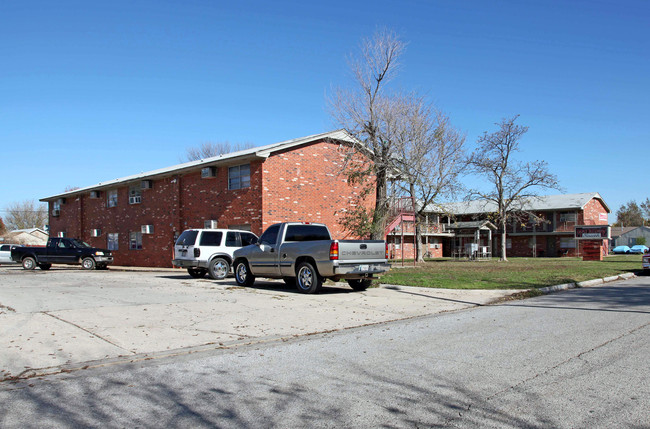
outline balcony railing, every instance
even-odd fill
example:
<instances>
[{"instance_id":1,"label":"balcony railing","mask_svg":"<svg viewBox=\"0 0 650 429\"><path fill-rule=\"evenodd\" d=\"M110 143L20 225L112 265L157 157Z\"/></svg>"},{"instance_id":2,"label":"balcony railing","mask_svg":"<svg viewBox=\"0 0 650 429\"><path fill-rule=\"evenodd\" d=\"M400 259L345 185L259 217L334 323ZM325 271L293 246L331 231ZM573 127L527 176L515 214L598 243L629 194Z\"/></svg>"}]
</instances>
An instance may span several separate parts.
<instances>
[{"instance_id":1,"label":"balcony railing","mask_svg":"<svg viewBox=\"0 0 650 429\"><path fill-rule=\"evenodd\" d=\"M422 234L437 234L446 232L446 225L438 223L421 223L420 226L420 230ZM393 231L396 234L404 234L411 235L415 234L415 224L412 222L403 222L396 226Z\"/></svg>"}]
</instances>

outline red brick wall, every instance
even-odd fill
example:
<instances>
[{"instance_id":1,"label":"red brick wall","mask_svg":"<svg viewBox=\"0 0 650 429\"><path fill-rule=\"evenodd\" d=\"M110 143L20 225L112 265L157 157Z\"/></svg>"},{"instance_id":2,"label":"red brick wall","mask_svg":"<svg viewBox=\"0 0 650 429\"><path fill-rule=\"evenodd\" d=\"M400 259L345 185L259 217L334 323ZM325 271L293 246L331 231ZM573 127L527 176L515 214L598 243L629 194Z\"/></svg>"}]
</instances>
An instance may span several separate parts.
<instances>
[{"instance_id":1,"label":"red brick wall","mask_svg":"<svg viewBox=\"0 0 650 429\"><path fill-rule=\"evenodd\" d=\"M327 142L319 142L272 155L264 161L251 161L251 187L235 190L228 190L228 167L218 167L215 178L201 178L200 169L190 172L153 180L153 189L141 189L141 204L128 204L129 184L141 185L139 180L118 187L118 202L116 207L107 207L107 190L101 190L100 198L91 199L89 193L68 197L66 203L61 205L60 217L50 217L50 235L55 236L63 230L70 237L78 237L94 246L106 248L109 233L119 233L119 249L114 251L115 265L170 267L173 256L174 238L187 228L203 228L205 220L217 220L219 228L248 224L253 232L259 235L269 224L285 221L313 221L327 224L335 238L347 237L338 222L342 210L350 207L350 201L361 192L360 186L350 186L342 173L344 153L339 151L339 145ZM142 234L142 249L129 249L130 232L141 232L141 225L154 225L154 234ZM101 237L91 237L92 229L101 229ZM364 203L374 205L374 193ZM50 202L50 213L54 206Z\"/></svg>"},{"instance_id":2,"label":"red brick wall","mask_svg":"<svg viewBox=\"0 0 650 429\"><path fill-rule=\"evenodd\" d=\"M579 223L585 225L608 225L607 216L607 211L603 205L600 200L593 199L587 203L585 207L583 212L579 216ZM600 215L605 215L604 220L600 220Z\"/></svg>"},{"instance_id":3,"label":"red brick wall","mask_svg":"<svg viewBox=\"0 0 650 429\"><path fill-rule=\"evenodd\" d=\"M401 259L402 257L412 259L415 257L414 246L414 235L405 235L402 243L400 245L401 236L395 236L390 234L385 238L388 244L389 256L390 259ZM443 243L441 237L429 237L428 239L429 243L422 246L423 252L430 252L430 258L439 258L443 256ZM437 240L438 249L434 248ZM423 236L423 242L427 239Z\"/></svg>"},{"instance_id":4,"label":"red brick wall","mask_svg":"<svg viewBox=\"0 0 650 429\"><path fill-rule=\"evenodd\" d=\"M264 228L274 223L288 221L304 221L325 223L331 231L333 237L338 239L355 238L342 228L339 222L343 215L343 211L350 208L354 201L362 192L363 185L351 185L343 172L346 147L341 150L340 145L328 142L322 142L292 149L269 157L263 165L263 204L262 211ZM374 206L375 196L373 192L364 202L369 206Z\"/></svg>"}]
</instances>

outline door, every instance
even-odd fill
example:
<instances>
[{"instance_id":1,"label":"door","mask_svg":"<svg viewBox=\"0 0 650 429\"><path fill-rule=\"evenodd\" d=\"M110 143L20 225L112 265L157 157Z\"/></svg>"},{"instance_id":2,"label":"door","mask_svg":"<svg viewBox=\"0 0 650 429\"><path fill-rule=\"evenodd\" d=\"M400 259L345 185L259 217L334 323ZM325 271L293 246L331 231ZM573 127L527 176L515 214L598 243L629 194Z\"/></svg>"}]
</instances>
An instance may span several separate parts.
<instances>
[{"instance_id":1,"label":"door","mask_svg":"<svg viewBox=\"0 0 650 429\"><path fill-rule=\"evenodd\" d=\"M551 236L547 236L546 239L546 256L551 257L556 257L557 255L556 245L556 241L555 237Z\"/></svg>"},{"instance_id":2,"label":"door","mask_svg":"<svg viewBox=\"0 0 650 429\"><path fill-rule=\"evenodd\" d=\"M258 244L251 248L251 252L249 258L250 267L253 274L257 276L279 276L280 272L279 267L278 250L277 252L280 229L281 225L277 224L269 227L261 236Z\"/></svg>"}]
</instances>

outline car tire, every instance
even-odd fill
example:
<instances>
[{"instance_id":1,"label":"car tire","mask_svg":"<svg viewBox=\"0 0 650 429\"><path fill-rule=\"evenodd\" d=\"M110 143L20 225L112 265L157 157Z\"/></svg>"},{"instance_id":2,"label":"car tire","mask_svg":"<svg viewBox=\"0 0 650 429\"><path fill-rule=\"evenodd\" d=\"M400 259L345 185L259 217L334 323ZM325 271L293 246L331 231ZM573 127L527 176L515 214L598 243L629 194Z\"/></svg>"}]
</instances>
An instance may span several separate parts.
<instances>
[{"instance_id":1,"label":"car tire","mask_svg":"<svg viewBox=\"0 0 650 429\"><path fill-rule=\"evenodd\" d=\"M208 268L208 273L210 277L215 280L220 280L225 278L228 274L230 270L230 264L224 258L218 257L210 261Z\"/></svg>"},{"instance_id":2,"label":"car tire","mask_svg":"<svg viewBox=\"0 0 650 429\"><path fill-rule=\"evenodd\" d=\"M188 268L187 270L189 275L193 278L203 278L205 275L207 271L205 269L197 268Z\"/></svg>"},{"instance_id":3,"label":"car tire","mask_svg":"<svg viewBox=\"0 0 650 429\"><path fill-rule=\"evenodd\" d=\"M299 292L309 294L317 293L321 289L322 283L322 279L312 264L308 262L301 262L296 269L296 286Z\"/></svg>"},{"instance_id":4,"label":"car tire","mask_svg":"<svg viewBox=\"0 0 650 429\"><path fill-rule=\"evenodd\" d=\"M36 262L35 258L34 258L30 256L28 257L23 258L22 263L22 267L26 270L34 270L37 265Z\"/></svg>"},{"instance_id":5,"label":"car tire","mask_svg":"<svg viewBox=\"0 0 650 429\"><path fill-rule=\"evenodd\" d=\"M42 270L49 270L51 268L51 264L49 263L42 263L37 266Z\"/></svg>"},{"instance_id":6,"label":"car tire","mask_svg":"<svg viewBox=\"0 0 650 429\"><path fill-rule=\"evenodd\" d=\"M370 279L348 279L347 281L349 285L353 290L358 291L363 291L369 288L372 284L372 280Z\"/></svg>"},{"instance_id":7,"label":"car tire","mask_svg":"<svg viewBox=\"0 0 650 429\"><path fill-rule=\"evenodd\" d=\"M82 269L87 270L92 270L96 267L96 263L94 259L91 257L87 257L83 259L81 263Z\"/></svg>"},{"instance_id":8,"label":"car tire","mask_svg":"<svg viewBox=\"0 0 650 429\"><path fill-rule=\"evenodd\" d=\"M235 278L236 282L239 286L243 286L248 287L253 285L255 281L255 278L250 271L249 264L245 261L240 261L235 263Z\"/></svg>"}]
</instances>

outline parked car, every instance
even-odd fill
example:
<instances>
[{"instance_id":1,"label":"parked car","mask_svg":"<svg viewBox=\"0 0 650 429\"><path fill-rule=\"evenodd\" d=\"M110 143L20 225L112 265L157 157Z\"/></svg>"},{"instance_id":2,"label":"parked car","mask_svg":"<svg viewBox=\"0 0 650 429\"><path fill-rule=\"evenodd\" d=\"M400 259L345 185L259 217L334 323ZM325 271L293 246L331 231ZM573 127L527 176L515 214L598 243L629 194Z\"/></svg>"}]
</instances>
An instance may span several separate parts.
<instances>
[{"instance_id":1,"label":"parked car","mask_svg":"<svg viewBox=\"0 0 650 429\"><path fill-rule=\"evenodd\" d=\"M645 273L650 273L650 253L645 253L643 257L642 258L642 268L643 268Z\"/></svg>"},{"instance_id":2,"label":"parked car","mask_svg":"<svg viewBox=\"0 0 650 429\"><path fill-rule=\"evenodd\" d=\"M619 254L625 254L630 253L630 248L627 246L616 246L612 251L612 253Z\"/></svg>"},{"instance_id":3,"label":"parked car","mask_svg":"<svg viewBox=\"0 0 650 429\"><path fill-rule=\"evenodd\" d=\"M12 244L4 244L0 245L0 265L3 264L15 264L16 262L11 259L11 249L12 249L19 246L20 245Z\"/></svg>"},{"instance_id":4,"label":"parked car","mask_svg":"<svg viewBox=\"0 0 650 429\"><path fill-rule=\"evenodd\" d=\"M113 263L113 257L110 250L93 247L86 243L76 238L55 238L49 238L45 247L30 247L18 246L11 250L11 260L22 263L23 268L27 270L33 270L37 266L44 270L49 269L53 263L64 264L81 264L82 268L87 270L98 269L106 269L108 264Z\"/></svg>"},{"instance_id":5,"label":"parked car","mask_svg":"<svg viewBox=\"0 0 650 429\"><path fill-rule=\"evenodd\" d=\"M329 230L324 224L291 222L270 225L257 242L234 252L234 273L237 284L241 286L252 286L256 277L275 278L282 279L289 285L294 285L301 293L315 293L320 290L323 280L327 278L337 281L344 278L354 290L364 290L370 287L373 277L389 270L390 266L387 262L387 248L384 240L332 240Z\"/></svg>"},{"instance_id":6,"label":"parked car","mask_svg":"<svg viewBox=\"0 0 650 429\"><path fill-rule=\"evenodd\" d=\"M194 278L202 278L207 274L213 279L223 279L229 274L232 263L234 251L257 241L258 237L249 231L225 229L190 229L183 232L176 241L174 249L174 257L172 264L179 267L187 268L188 273Z\"/></svg>"},{"instance_id":7,"label":"parked car","mask_svg":"<svg viewBox=\"0 0 650 429\"><path fill-rule=\"evenodd\" d=\"M642 254L648 252L648 247L644 245L635 245L630 248L630 253L638 254Z\"/></svg>"}]
</instances>

